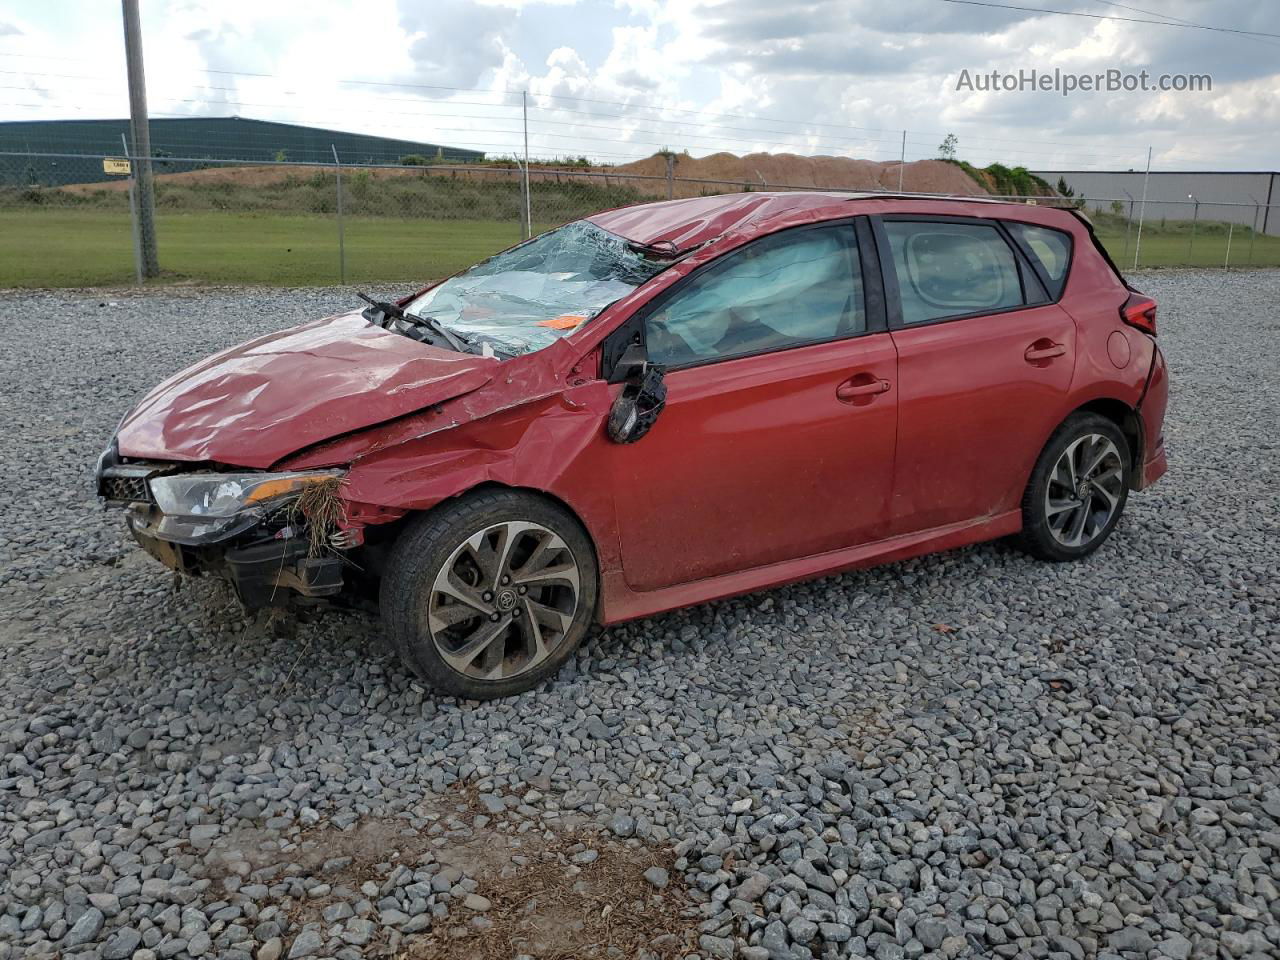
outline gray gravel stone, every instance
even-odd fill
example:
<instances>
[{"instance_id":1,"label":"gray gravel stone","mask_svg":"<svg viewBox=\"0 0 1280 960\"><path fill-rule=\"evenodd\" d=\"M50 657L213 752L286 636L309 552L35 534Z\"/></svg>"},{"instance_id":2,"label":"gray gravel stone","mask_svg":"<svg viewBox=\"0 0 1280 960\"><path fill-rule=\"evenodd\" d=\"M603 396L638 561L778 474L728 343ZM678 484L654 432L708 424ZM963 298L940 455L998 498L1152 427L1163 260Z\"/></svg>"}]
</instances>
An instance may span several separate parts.
<instances>
[{"instance_id":1,"label":"gray gravel stone","mask_svg":"<svg viewBox=\"0 0 1280 960\"><path fill-rule=\"evenodd\" d=\"M105 920L103 913L96 908L90 907L82 913L67 933L63 941L66 947L77 947L94 941L102 930Z\"/></svg>"},{"instance_id":2,"label":"gray gravel stone","mask_svg":"<svg viewBox=\"0 0 1280 960\"><path fill-rule=\"evenodd\" d=\"M103 947L102 954L103 960L124 960L133 956L136 950L141 946L142 936L139 931L131 927L125 927L118 930L108 938Z\"/></svg>"},{"instance_id":3,"label":"gray gravel stone","mask_svg":"<svg viewBox=\"0 0 1280 960\"><path fill-rule=\"evenodd\" d=\"M349 289L0 292L6 339L4 462L13 465L0 507L0 932L9 956L128 957L356 955L392 934L375 921L399 913L400 932L481 920L464 903L490 888L428 860L346 878L341 849L303 855L296 845L331 828L349 836L371 817L404 819L412 831L455 830L413 813L460 782L482 798L478 835L525 820L542 829L570 815L616 839L670 846L678 860L662 891L689 888L707 943L733 942L745 958L1104 957L1280 956L1280 727L1277 452L1280 272L1162 271L1132 278L1160 302L1160 340L1174 375L1166 436L1172 471L1159 485L1132 496L1112 539L1084 563L1044 565L992 543L614 626L591 637L537 697L478 703L438 700L381 648L377 619L321 611L272 629L245 618L221 584L191 579L181 589L130 541L118 511L100 511L84 479L122 412L146 389L182 366L248 337L352 306ZM76 349L33 317L75 316ZM325 904L324 925L299 930L290 906Z\"/></svg>"},{"instance_id":4,"label":"gray gravel stone","mask_svg":"<svg viewBox=\"0 0 1280 960\"><path fill-rule=\"evenodd\" d=\"M749 902L758 901L770 887L771 883L769 876L761 872L756 872L745 879L736 889L735 894L739 899Z\"/></svg>"},{"instance_id":5,"label":"gray gravel stone","mask_svg":"<svg viewBox=\"0 0 1280 960\"><path fill-rule=\"evenodd\" d=\"M292 943L288 953L288 960L297 960L301 958L313 956L319 953L323 945L321 932L313 927L304 927Z\"/></svg>"},{"instance_id":6,"label":"gray gravel stone","mask_svg":"<svg viewBox=\"0 0 1280 960\"><path fill-rule=\"evenodd\" d=\"M643 875L644 879L651 885L657 889L661 890L666 888L669 882L669 874L667 870L661 867L655 866L647 869Z\"/></svg>"}]
</instances>

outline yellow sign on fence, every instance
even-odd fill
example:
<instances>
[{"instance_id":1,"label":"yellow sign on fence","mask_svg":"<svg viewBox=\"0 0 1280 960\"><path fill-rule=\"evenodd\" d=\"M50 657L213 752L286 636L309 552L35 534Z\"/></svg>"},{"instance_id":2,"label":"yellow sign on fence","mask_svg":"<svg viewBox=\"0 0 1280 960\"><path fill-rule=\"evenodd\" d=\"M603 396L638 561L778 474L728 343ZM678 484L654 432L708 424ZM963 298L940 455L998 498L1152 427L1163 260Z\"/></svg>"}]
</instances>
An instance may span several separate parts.
<instances>
[{"instance_id":1,"label":"yellow sign on fence","mask_svg":"<svg viewBox=\"0 0 1280 960\"><path fill-rule=\"evenodd\" d=\"M122 175L130 175L131 171L130 162L127 158L109 157L103 157L103 170L105 174Z\"/></svg>"}]
</instances>

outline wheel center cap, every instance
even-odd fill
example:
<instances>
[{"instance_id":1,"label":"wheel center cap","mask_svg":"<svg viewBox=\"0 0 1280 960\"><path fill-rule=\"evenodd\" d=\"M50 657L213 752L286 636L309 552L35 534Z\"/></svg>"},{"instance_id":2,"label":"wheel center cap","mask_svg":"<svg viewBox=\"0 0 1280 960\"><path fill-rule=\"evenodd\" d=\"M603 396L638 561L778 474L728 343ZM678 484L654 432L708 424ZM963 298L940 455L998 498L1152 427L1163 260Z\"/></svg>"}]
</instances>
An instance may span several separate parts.
<instances>
[{"instance_id":1,"label":"wheel center cap","mask_svg":"<svg viewBox=\"0 0 1280 960\"><path fill-rule=\"evenodd\" d=\"M501 590L496 597L496 605L498 610L505 612L513 610L516 606L517 600L516 594L510 590Z\"/></svg>"}]
</instances>

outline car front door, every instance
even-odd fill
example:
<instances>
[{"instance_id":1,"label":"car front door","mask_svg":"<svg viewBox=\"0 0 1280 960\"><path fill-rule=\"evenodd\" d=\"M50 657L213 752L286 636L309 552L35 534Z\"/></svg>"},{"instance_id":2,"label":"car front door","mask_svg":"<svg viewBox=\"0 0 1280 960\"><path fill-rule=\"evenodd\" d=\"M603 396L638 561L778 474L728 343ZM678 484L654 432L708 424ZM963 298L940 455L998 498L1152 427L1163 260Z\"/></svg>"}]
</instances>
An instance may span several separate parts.
<instances>
[{"instance_id":1,"label":"car front door","mask_svg":"<svg viewBox=\"0 0 1280 960\"><path fill-rule=\"evenodd\" d=\"M1073 319L1050 298L1040 280L1001 225L991 219L884 217L874 221L884 274L889 321L898 356L899 427L894 486L892 535L903 534L996 516L1017 509L1036 458L1056 424L1071 383L1076 352L1076 331Z\"/></svg>"},{"instance_id":2,"label":"car front door","mask_svg":"<svg viewBox=\"0 0 1280 960\"><path fill-rule=\"evenodd\" d=\"M751 242L700 268L647 307L616 335L643 336L650 361L666 367L667 405L651 431L639 441L613 450L613 471L625 580L635 590L650 590L824 552L880 537L886 528L895 443L896 365L894 346L884 325L880 279L873 260L868 259L866 285L861 254L873 247L867 223L846 222L781 231Z\"/></svg>"}]
</instances>

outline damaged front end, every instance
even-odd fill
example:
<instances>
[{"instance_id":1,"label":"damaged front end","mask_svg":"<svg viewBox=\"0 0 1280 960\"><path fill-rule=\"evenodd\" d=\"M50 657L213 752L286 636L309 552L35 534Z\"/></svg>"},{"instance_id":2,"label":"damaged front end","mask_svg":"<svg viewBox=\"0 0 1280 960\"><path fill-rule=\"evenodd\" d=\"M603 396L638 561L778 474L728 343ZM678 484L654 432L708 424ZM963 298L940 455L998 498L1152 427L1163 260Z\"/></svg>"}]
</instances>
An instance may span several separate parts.
<instances>
[{"instance_id":1,"label":"damaged front end","mask_svg":"<svg viewBox=\"0 0 1280 960\"><path fill-rule=\"evenodd\" d=\"M312 599L328 598L343 588L344 549L353 546L353 532L340 529L342 506L338 491L346 473L336 470L272 473L244 471L229 472L188 464L121 459L114 443L100 456L96 473L97 493L107 506L124 507L128 529L146 552L179 574L227 579L246 609L284 604L291 596Z\"/></svg>"}]
</instances>

